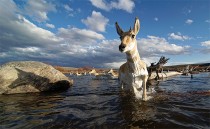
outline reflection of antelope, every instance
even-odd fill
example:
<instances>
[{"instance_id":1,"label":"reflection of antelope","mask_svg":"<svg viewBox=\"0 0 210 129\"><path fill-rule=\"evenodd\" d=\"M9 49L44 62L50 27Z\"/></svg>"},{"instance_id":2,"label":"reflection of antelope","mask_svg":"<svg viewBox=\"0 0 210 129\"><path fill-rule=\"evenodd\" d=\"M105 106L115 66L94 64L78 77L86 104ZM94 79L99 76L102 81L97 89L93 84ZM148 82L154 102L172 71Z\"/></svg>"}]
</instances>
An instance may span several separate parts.
<instances>
[{"instance_id":1,"label":"reflection of antelope","mask_svg":"<svg viewBox=\"0 0 210 129\"><path fill-rule=\"evenodd\" d=\"M137 47L136 35L137 35L140 29L140 23L138 18L135 19L134 27L132 30L130 27L130 30L126 32L123 31L119 26L117 22L116 23L116 28L117 32L120 37L121 43L119 46L119 51L126 53L127 58L127 62L122 65L121 66L119 70L119 78L120 84L122 87L122 89L124 85L131 86L135 94L136 98L142 98L143 100L147 100L146 89L146 84L148 77L148 73L146 65L140 58ZM143 85L143 95L141 96L142 91L139 91L139 87L140 89Z\"/></svg>"}]
</instances>

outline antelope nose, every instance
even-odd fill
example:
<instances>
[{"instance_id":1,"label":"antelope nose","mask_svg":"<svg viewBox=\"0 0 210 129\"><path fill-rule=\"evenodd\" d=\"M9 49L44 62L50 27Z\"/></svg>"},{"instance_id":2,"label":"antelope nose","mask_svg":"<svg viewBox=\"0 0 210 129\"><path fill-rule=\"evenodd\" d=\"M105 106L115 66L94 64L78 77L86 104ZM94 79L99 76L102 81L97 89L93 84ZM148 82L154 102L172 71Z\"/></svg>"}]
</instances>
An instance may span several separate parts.
<instances>
[{"instance_id":1,"label":"antelope nose","mask_svg":"<svg viewBox=\"0 0 210 129\"><path fill-rule=\"evenodd\" d=\"M119 51L121 51L121 52L125 49L125 45L121 45L123 44L119 45Z\"/></svg>"}]
</instances>

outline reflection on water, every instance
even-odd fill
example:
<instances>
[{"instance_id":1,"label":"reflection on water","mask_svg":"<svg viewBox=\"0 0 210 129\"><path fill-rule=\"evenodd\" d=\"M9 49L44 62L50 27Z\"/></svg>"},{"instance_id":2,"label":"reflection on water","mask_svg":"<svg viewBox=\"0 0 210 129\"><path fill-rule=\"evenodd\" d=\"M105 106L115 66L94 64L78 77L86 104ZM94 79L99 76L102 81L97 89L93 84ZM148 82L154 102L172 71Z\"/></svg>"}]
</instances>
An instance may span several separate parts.
<instances>
[{"instance_id":1,"label":"reflection on water","mask_svg":"<svg viewBox=\"0 0 210 129\"><path fill-rule=\"evenodd\" d=\"M208 77L208 73L196 74L192 79L187 76L179 76L156 82L150 82L150 86L156 90L156 94L153 94L154 98L149 101L145 102L138 100L130 93L128 91L124 91L119 88L117 80L93 80L82 77L73 77L74 81L74 86L67 91L54 93L34 93L26 94L4 95L0 95L0 128L38 128L42 129L51 128L127 128L187 128L191 129L196 128L210 128L210 99L209 95L210 85L210 78Z\"/></svg>"}]
</instances>

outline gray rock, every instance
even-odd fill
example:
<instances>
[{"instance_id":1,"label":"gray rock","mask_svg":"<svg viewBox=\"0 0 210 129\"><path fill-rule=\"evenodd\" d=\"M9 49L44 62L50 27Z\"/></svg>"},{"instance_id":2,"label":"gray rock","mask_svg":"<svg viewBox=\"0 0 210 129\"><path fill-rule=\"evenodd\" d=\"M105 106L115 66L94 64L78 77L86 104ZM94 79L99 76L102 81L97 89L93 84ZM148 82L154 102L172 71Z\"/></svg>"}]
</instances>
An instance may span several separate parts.
<instances>
[{"instance_id":1,"label":"gray rock","mask_svg":"<svg viewBox=\"0 0 210 129\"><path fill-rule=\"evenodd\" d=\"M71 86L73 85L73 80L67 77L59 71L55 69L51 66L40 62L30 61L21 61L17 62L10 62L0 66L0 94L9 94L18 93L39 92L46 91L59 90L63 90L67 89Z\"/></svg>"}]
</instances>

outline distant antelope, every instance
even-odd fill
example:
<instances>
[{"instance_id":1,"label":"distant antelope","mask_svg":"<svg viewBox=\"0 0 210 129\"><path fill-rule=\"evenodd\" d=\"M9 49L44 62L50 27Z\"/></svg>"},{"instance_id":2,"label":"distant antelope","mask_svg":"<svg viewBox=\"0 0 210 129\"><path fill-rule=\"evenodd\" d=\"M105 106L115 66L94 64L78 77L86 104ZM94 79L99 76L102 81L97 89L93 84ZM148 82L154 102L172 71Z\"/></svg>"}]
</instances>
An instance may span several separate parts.
<instances>
[{"instance_id":1,"label":"distant antelope","mask_svg":"<svg viewBox=\"0 0 210 129\"><path fill-rule=\"evenodd\" d=\"M109 77L112 79L117 79L118 77L118 73L116 73L112 70L114 69L111 69L106 73L111 76Z\"/></svg>"},{"instance_id":2,"label":"distant antelope","mask_svg":"<svg viewBox=\"0 0 210 129\"><path fill-rule=\"evenodd\" d=\"M106 73L112 75L113 76L117 76L119 75L112 70L114 69L111 69Z\"/></svg>"},{"instance_id":3,"label":"distant antelope","mask_svg":"<svg viewBox=\"0 0 210 129\"><path fill-rule=\"evenodd\" d=\"M77 71L76 74L76 76L81 76L82 74Z\"/></svg>"},{"instance_id":4,"label":"distant antelope","mask_svg":"<svg viewBox=\"0 0 210 129\"><path fill-rule=\"evenodd\" d=\"M93 69L88 73L91 75L96 75L94 76L99 75L96 71L97 70Z\"/></svg>"},{"instance_id":5,"label":"distant antelope","mask_svg":"<svg viewBox=\"0 0 210 129\"><path fill-rule=\"evenodd\" d=\"M132 30L130 27L130 30L126 32L123 31L119 26L117 22L115 23L117 32L120 37L121 43L119 46L119 51L125 53L126 53L127 58L127 62L122 65L121 66L119 70L119 78L120 84L122 87L122 89L124 85L131 86L130 88L134 91L136 98L138 99L142 98L145 102L148 98L146 92L146 84L148 77L148 73L146 65L140 58L140 56L137 47L136 35L137 35L140 29L140 22L138 18L135 19L134 27ZM143 89L143 93L142 95L142 90L140 91L138 89L142 87Z\"/></svg>"},{"instance_id":6,"label":"distant antelope","mask_svg":"<svg viewBox=\"0 0 210 129\"><path fill-rule=\"evenodd\" d=\"M160 79L159 74L160 70L162 74L163 70L163 65L167 63L167 61L171 58L165 58L164 56L160 56L162 57L160 58L158 63L157 64L151 63L151 66L147 69L149 69L149 78L154 70L155 72L156 70L156 80Z\"/></svg>"}]
</instances>

